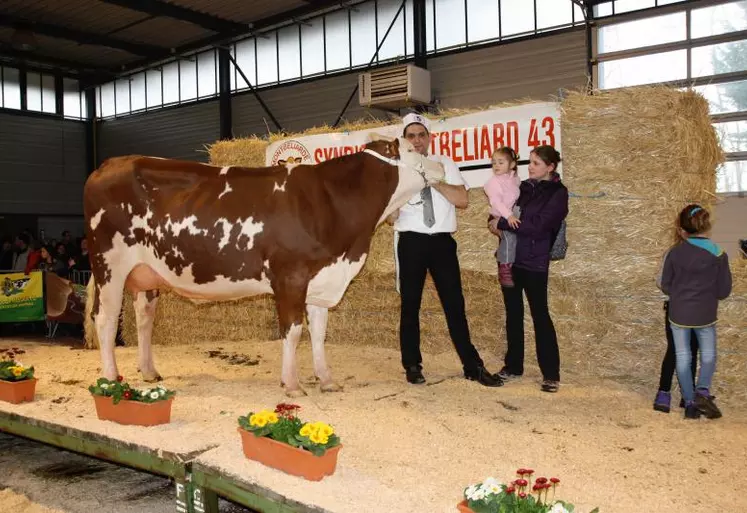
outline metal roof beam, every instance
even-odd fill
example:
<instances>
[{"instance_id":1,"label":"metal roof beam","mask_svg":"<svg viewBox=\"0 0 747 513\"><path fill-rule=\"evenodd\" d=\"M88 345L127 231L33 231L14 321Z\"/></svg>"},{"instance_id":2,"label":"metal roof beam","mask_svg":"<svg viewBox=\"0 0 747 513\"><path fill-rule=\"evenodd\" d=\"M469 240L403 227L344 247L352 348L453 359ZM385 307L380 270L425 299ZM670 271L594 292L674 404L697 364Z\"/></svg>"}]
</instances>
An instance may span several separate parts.
<instances>
[{"instance_id":1,"label":"metal roof beam","mask_svg":"<svg viewBox=\"0 0 747 513\"><path fill-rule=\"evenodd\" d=\"M228 20L223 18L165 2L160 0L100 0L100 1L155 16L168 17L188 22L219 33L245 31L252 29L252 24L245 24Z\"/></svg>"},{"instance_id":2,"label":"metal roof beam","mask_svg":"<svg viewBox=\"0 0 747 513\"><path fill-rule=\"evenodd\" d=\"M158 46L121 40L104 35L92 33L70 28L18 18L5 14L0 14L0 26L10 27L29 30L37 34L62 39L73 41L84 44L104 46L121 50L134 54L152 58L164 54L168 49Z\"/></svg>"},{"instance_id":3,"label":"metal roof beam","mask_svg":"<svg viewBox=\"0 0 747 513\"><path fill-rule=\"evenodd\" d=\"M166 52L160 57L153 59L144 59L122 66L120 72L124 73L141 69L173 57L194 52L207 47L223 45L240 36L247 35L286 22L300 22L299 20L334 6L341 6L340 0L314 0L306 5L255 21L251 30L246 29L232 33L217 34L188 44L177 48L172 52Z\"/></svg>"},{"instance_id":4,"label":"metal roof beam","mask_svg":"<svg viewBox=\"0 0 747 513\"><path fill-rule=\"evenodd\" d=\"M91 78L96 77L102 78L108 76L112 77L115 75L107 70L81 62L68 60L31 52L27 52L19 51L7 45L0 45L0 63L9 64L12 66L19 66L24 65L29 69L34 69L41 72L41 68L50 68L46 71L50 73L60 72L65 76L78 78L83 77Z\"/></svg>"}]
</instances>

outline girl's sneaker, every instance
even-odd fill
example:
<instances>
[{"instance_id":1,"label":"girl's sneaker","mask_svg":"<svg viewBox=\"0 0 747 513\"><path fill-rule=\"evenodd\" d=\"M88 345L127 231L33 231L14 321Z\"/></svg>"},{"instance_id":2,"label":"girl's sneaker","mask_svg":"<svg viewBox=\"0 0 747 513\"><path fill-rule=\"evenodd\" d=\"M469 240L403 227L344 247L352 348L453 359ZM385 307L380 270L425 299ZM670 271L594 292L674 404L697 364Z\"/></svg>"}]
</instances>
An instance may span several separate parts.
<instances>
[{"instance_id":1,"label":"girl's sneaker","mask_svg":"<svg viewBox=\"0 0 747 513\"><path fill-rule=\"evenodd\" d=\"M720 418L722 414L707 389L699 389L696 391L695 406L707 419L715 419Z\"/></svg>"},{"instance_id":2,"label":"girl's sneaker","mask_svg":"<svg viewBox=\"0 0 747 513\"><path fill-rule=\"evenodd\" d=\"M698 408L695 404L695 402L690 402L685 405L684 419L698 419L700 416L700 412Z\"/></svg>"},{"instance_id":3,"label":"girl's sneaker","mask_svg":"<svg viewBox=\"0 0 747 513\"><path fill-rule=\"evenodd\" d=\"M512 276L512 264L499 264L499 268L498 272L499 276L499 282L502 287L510 288L514 287L514 284Z\"/></svg>"},{"instance_id":4,"label":"girl's sneaker","mask_svg":"<svg viewBox=\"0 0 747 513\"><path fill-rule=\"evenodd\" d=\"M653 406L654 410L666 413L670 413L671 397L671 393L660 390L657 393Z\"/></svg>"}]
</instances>

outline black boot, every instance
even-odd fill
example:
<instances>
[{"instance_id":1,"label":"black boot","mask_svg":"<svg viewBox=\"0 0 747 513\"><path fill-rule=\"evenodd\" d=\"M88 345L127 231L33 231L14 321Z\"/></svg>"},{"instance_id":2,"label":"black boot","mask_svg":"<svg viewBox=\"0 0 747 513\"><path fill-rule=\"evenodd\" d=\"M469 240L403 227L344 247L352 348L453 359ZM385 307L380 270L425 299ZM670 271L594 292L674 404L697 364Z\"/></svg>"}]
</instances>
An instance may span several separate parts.
<instances>
[{"instance_id":1,"label":"black boot","mask_svg":"<svg viewBox=\"0 0 747 513\"><path fill-rule=\"evenodd\" d=\"M498 374L493 375L484 368L486 367L480 367L473 371L465 371L464 376L466 379L476 381L482 385L490 387L498 387L503 386L504 380L498 376Z\"/></svg>"},{"instance_id":2,"label":"black boot","mask_svg":"<svg viewBox=\"0 0 747 513\"><path fill-rule=\"evenodd\" d=\"M406 369L406 378L409 383L414 384L422 384L426 382L425 378L419 366L414 366Z\"/></svg>"}]
</instances>

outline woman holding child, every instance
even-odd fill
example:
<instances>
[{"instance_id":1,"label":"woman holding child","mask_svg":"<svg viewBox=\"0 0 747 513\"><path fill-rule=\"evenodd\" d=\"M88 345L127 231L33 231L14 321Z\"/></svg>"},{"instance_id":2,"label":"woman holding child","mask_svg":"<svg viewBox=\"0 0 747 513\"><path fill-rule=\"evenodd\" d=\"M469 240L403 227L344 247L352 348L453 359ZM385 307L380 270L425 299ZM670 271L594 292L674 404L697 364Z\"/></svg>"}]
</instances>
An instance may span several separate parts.
<instances>
[{"instance_id":1,"label":"woman holding child","mask_svg":"<svg viewBox=\"0 0 747 513\"><path fill-rule=\"evenodd\" d=\"M510 217L489 215L488 229L499 237L504 231L515 235L514 255L501 255L501 264L510 263L510 279L500 279L506 314L507 350L502 370L497 374L505 380L521 377L524 370L524 317L523 294L526 294L534 324L536 349L539 364L543 377L541 389L546 392L558 392L560 377L559 351L556 332L549 312L548 291L550 253L563 221L568 213L568 192L556 170L561 160L560 155L551 145L537 146L530 154L529 178L520 183L518 198L513 205L494 205L491 197L491 211L515 212ZM515 170L517 157L512 152L508 153L499 148L494 155L493 162L494 173L499 174ZM505 166L499 160L507 155L515 161ZM486 191L490 197L490 187L486 183Z\"/></svg>"}]
</instances>

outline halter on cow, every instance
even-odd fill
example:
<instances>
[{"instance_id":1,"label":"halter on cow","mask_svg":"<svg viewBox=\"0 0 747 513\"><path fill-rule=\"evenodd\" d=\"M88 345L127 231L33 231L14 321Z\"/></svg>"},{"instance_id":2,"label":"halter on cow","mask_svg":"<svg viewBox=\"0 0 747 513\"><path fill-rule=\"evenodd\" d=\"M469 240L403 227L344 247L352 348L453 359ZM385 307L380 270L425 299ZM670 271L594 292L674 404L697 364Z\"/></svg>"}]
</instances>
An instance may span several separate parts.
<instances>
[{"instance_id":1,"label":"halter on cow","mask_svg":"<svg viewBox=\"0 0 747 513\"><path fill-rule=\"evenodd\" d=\"M265 293L274 295L283 347L281 382L289 396L305 395L297 376L296 350L306 308L315 370L323 391L340 391L327 366L324 345L329 308L338 304L348 286L364 264L376 226L422 188L444 178L443 166L418 154L405 139L371 141L365 151L312 165L293 164L263 168L219 167L192 162L137 156L109 158L89 177L84 190L84 212L92 269L88 306L98 338L104 376L114 380L118 374L114 351L114 341L125 288L134 296L139 352L139 369L146 381L162 380L153 363L151 339L159 290L169 290L188 299L214 301L233 300Z\"/></svg>"}]
</instances>

